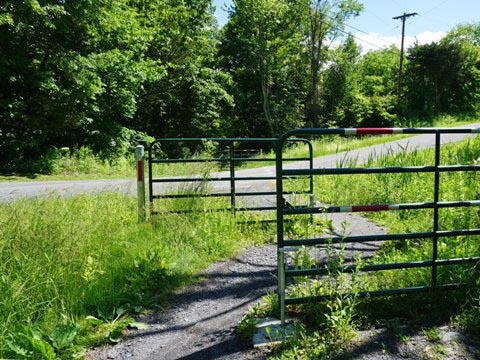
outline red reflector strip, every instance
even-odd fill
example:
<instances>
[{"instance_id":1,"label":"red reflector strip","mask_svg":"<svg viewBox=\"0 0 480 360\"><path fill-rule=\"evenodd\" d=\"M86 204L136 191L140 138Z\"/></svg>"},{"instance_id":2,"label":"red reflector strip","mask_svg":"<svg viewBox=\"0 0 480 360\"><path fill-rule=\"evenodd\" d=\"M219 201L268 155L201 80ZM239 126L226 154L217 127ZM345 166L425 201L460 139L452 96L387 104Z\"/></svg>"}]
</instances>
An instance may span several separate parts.
<instances>
[{"instance_id":1,"label":"red reflector strip","mask_svg":"<svg viewBox=\"0 0 480 360\"><path fill-rule=\"evenodd\" d=\"M137 165L137 181L139 182L143 182L143 162L142 160L138 160Z\"/></svg>"},{"instance_id":2,"label":"red reflector strip","mask_svg":"<svg viewBox=\"0 0 480 360\"><path fill-rule=\"evenodd\" d=\"M352 212L363 212L380 211L384 211L389 210L389 205L367 205L363 206L352 206Z\"/></svg>"}]
</instances>

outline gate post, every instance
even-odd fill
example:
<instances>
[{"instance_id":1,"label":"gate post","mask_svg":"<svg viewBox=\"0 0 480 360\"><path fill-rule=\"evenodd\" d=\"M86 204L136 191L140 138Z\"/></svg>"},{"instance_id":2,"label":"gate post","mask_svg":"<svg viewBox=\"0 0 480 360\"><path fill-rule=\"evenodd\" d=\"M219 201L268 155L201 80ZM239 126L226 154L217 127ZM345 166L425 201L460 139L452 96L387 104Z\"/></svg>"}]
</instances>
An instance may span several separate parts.
<instances>
[{"instance_id":1,"label":"gate post","mask_svg":"<svg viewBox=\"0 0 480 360\"><path fill-rule=\"evenodd\" d=\"M230 139L229 144L229 155L230 177L230 191L231 205L232 211L235 216L236 213L236 199L235 168L235 164L234 160L233 160L235 156L234 149L234 141Z\"/></svg>"},{"instance_id":2,"label":"gate post","mask_svg":"<svg viewBox=\"0 0 480 360\"><path fill-rule=\"evenodd\" d=\"M145 193L144 163L145 158L144 153L144 146L138 145L136 148L135 155L137 171L137 187L138 209L138 222L140 223L146 221Z\"/></svg>"}]
</instances>

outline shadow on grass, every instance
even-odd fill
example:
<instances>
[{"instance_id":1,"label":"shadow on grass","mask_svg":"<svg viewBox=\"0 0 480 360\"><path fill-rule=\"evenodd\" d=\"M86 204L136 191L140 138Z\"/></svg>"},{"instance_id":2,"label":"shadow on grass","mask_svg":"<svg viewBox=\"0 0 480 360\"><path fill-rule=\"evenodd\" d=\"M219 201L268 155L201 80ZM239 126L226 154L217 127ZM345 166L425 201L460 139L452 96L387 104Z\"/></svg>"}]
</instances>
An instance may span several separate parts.
<instances>
[{"instance_id":1,"label":"shadow on grass","mask_svg":"<svg viewBox=\"0 0 480 360\"><path fill-rule=\"evenodd\" d=\"M34 180L34 179L38 178L41 174L28 172L24 173L1 173L0 171L0 181L10 181L8 182L19 181L24 180L25 178Z\"/></svg>"},{"instance_id":2,"label":"shadow on grass","mask_svg":"<svg viewBox=\"0 0 480 360\"><path fill-rule=\"evenodd\" d=\"M451 325L451 320L460 313L465 302L466 290L453 291L379 298L362 300L359 305L358 312L362 318L363 328L359 331L359 335L353 345L346 350L339 353L335 358L344 359L370 358L374 359L419 358L443 358L446 353L445 348L449 348L453 351L462 351L460 358L479 358L475 348L478 344L478 340L473 337L464 330L456 328ZM434 329L437 338L427 334L428 329ZM440 328L444 329L443 333L436 329ZM442 337L450 331L450 336Z\"/></svg>"}]
</instances>

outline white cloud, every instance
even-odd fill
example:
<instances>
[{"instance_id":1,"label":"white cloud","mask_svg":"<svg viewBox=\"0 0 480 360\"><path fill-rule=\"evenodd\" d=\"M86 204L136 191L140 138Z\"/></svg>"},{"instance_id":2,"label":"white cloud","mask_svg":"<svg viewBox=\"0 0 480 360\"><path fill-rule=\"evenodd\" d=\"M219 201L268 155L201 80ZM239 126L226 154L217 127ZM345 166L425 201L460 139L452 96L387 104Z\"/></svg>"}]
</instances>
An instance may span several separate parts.
<instances>
[{"instance_id":1,"label":"white cloud","mask_svg":"<svg viewBox=\"0 0 480 360\"><path fill-rule=\"evenodd\" d=\"M377 50L379 47L383 48L395 45L400 49L401 43L401 35L395 36L384 36L378 33L372 33L366 34L360 33L356 33L353 35L357 38L356 40L357 44L361 45L363 53L373 50ZM424 44L429 43L440 40L446 33L441 31L435 32L430 31L426 31L413 36L406 35L404 41L405 49L413 45L416 41L420 44Z\"/></svg>"}]
</instances>

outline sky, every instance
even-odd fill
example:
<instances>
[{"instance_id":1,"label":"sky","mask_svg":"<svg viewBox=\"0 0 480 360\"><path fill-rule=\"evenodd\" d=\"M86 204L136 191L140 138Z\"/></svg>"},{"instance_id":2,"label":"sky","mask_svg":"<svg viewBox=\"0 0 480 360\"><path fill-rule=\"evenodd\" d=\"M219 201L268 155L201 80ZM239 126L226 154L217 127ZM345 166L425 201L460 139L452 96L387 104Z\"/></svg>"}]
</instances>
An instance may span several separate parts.
<instances>
[{"instance_id":1,"label":"sky","mask_svg":"<svg viewBox=\"0 0 480 360\"><path fill-rule=\"evenodd\" d=\"M405 32L405 46L408 47L417 41L421 44L429 43L440 39L451 29L460 23L476 22L480 21L480 0L359 0L364 6L364 10L357 18L348 20L346 24L355 28L346 26L345 30L351 32L357 39L357 43L361 45L364 52L395 44L400 48L401 36L401 20L395 20L391 18L404 14L416 12L418 16L407 18ZM228 15L224 8L232 5L232 0L214 0L217 20L220 26L224 25L228 18ZM302 3L307 0L297 0Z\"/></svg>"}]
</instances>

